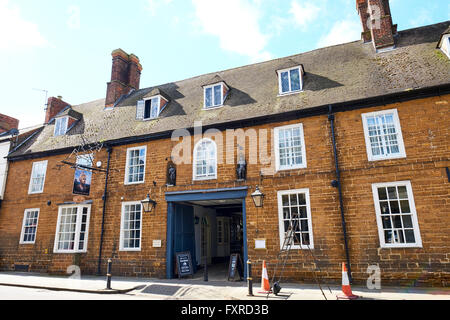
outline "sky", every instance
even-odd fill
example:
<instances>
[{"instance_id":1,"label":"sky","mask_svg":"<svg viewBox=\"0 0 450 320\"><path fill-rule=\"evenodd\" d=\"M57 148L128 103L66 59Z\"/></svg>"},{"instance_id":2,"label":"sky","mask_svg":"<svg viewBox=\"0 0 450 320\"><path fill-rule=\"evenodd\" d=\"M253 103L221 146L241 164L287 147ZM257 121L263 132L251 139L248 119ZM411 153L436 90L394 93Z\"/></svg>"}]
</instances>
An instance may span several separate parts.
<instances>
[{"instance_id":1,"label":"sky","mask_svg":"<svg viewBox=\"0 0 450 320\"><path fill-rule=\"evenodd\" d=\"M44 123L46 96L62 96L67 103L75 105L106 97L106 83L111 79L111 52L118 48L138 56L143 66L141 88L159 85L196 76L296 54L332 45L359 40L362 27L357 13L355 0L137 0L122 1L89 0L0 0L0 112L20 120L20 129ZM408 29L450 20L450 2L446 0L390 0L394 22L400 30Z\"/></svg>"}]
</instances>

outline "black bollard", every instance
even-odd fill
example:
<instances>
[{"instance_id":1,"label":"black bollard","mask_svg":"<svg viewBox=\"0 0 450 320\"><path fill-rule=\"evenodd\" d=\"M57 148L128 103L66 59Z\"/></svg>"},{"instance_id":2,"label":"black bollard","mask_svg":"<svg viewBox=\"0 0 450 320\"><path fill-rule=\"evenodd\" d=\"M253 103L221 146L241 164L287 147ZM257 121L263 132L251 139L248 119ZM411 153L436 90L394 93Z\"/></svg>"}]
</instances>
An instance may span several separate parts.
<instances>
[{"instance_id":1,"label":"black bollard","mask_svg":"<svg viewBox=\"0 0 450 320\"><path fill-rule=\"evenodd\" d=\"M252 265L250 258L247 262L248 268L248 272L247 270L248 275L247 279L248 281L248 296L254 296L253 293L253 284L252 273L252 269L251 265Z\"/></svg>"},{"instance_id":2,"label":"black bollard","mask_svg":"<svg viewBox=\"0 0 450 320\"><path fill-rule=\"evenodd\" d=\"M205 256L204 263L204 281L207 282L208 282L208 270L207 263L208 265L208 260L207 256Z\"/></svg>"},{"instance_id":3,"label":"black bollard","mask_svg":"<svg viewBox=\"0 0 450 320\"><path fill-rule=\"evenodd\" d=\"M111 275L112 264L112 260L110 259L108 259L107 276L107 289L110 290L111 290L111 281L112 273Z\"/></svg>"}]
</instances>

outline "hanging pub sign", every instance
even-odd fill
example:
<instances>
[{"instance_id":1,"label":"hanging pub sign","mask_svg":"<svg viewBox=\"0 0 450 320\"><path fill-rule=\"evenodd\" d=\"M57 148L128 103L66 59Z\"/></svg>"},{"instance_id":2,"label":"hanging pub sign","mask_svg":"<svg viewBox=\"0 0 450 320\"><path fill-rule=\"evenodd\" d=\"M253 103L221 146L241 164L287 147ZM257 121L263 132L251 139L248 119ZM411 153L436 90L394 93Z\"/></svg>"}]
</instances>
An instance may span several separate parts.
<instances>
[{"instance_id":1,"label":"hanging pub sign","mask_svg":"<svg viewBox=\"0 0 450 320\"><path fill-rule=\"evenodd\" d=\"M91 155L84 155L82 156L77 156L77 160L76 164L73 187L73 194L87 196L89 196L90 192L90 188L92 180L92 171L84 168L85 167L92 167L92 159ZM79 164L83 167L78 167Z\"/></svg>"}]
</instances>

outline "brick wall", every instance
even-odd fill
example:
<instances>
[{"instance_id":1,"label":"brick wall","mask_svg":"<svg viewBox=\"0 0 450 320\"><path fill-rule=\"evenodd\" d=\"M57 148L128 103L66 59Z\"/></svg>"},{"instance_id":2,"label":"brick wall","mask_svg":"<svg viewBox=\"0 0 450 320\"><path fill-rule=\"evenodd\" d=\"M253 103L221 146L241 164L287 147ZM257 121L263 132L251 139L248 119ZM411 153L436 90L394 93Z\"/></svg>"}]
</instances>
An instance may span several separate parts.
<instances>
[{"instance_id":1,"label":"brick wall","mask_svg":"<svg viewBox=\"0 0 450 320\"><path fill-rule=\"evenodd\" d=\"M340 161L350 257L354 281L364 283L368 277L366 270L369 265L380 265L383 283L399 283L409 285L448 285L450 273L449 233L450 187L445 170L449 165L449 109L450 95L340 113L336 113L336 135ZM253 262L255 277L260 277L262 259L267 261L270 276L276 261L276 256L280 248L277 191L308 188L310 193L312 224L314 239L314 258L308 250L294 250L286 267L284 277L299 281L314 281L314 272L325 281L340 283L341 279L341 263L346 261L337 188L331 187L331 181L336 179L329 121L327 116L316 116L282 123L253 127L257 130L297 123L303 123L308 168L265 175L261 181L259 174L265 165L249 165L247 182L236 182L235 164L218 164L218 180L192 182L192 165L184 164L177 167L177 187L166 187L167 162L176 143L169 140L159 140L114 148L111 157L111 169L105 224L102 272L105 272L107 258L114 257L113 273L117 275L165 277L166 232L167 208L164 194L169 191L195 190L249 186L251 194L257 184L266 196L264 208L256 210L250 196L246 198L248 249L249 257ZM31 270L65 274L65 269L79 259L83 274L96 274L100 239L103 203L102 198L105 174L94 173L90 196L84 200L93 200L90 222L88 250L86 254L53 254L53 248L59 204L72 200L73 169L59 165L65 156L49 156L44 194L28 195L28 187L33 160L11 162L4 201L0 213L0 269L10 270L15 262L31 264ZM423 245L422 248L385 249L380 247L371 185L375 183L403 181L411 181ZM407 157L403 159L368 162L361 113L394 108L398 110ZM141 252L119 252L121 208L122 202L143 200L148 192L158 203L156 211L143 217ZM123 185L127 148L147 145L146 183L135 185ZM41 208L35 245L18 245L25 208ZM254 250L254 239L267 239L267 250ZM101 160L106 165L107 153L104 149L94 161ZM162 240L162 248L152 248L152 240ZM196 136L191 139L193 147Z\"/></svg>"},{"instance_id":2,"label":"brick wall","mask_svg":"<svg viewBox=\"0 0 450 320\"><path fill-rule=\"evenodd\" d=\"M6 132L12 129L18 129L19 121L20 120L1 114L0 115L0 133Z\"/></svg>"}]
</instances>

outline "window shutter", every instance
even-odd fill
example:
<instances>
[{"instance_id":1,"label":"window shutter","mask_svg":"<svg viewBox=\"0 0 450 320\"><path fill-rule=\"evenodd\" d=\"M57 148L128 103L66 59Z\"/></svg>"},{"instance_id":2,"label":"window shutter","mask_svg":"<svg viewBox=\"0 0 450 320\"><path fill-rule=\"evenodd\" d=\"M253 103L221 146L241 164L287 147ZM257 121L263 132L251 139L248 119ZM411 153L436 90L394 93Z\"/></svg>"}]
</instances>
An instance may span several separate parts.
<instances>
[{"instance_id":1,"label":"window shutter","mask_svg":"<svg viewBox=\"0 0 450 320\"><path fill-rule=\"evenodd\" d=\"M142 120L144 119L145 109L145 102L144 100L140 100L137 102L136 115L136 119L138 120Z\"/></svg>"}]
</instances>

